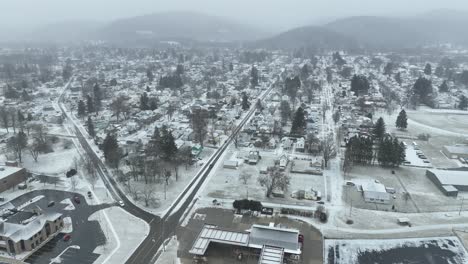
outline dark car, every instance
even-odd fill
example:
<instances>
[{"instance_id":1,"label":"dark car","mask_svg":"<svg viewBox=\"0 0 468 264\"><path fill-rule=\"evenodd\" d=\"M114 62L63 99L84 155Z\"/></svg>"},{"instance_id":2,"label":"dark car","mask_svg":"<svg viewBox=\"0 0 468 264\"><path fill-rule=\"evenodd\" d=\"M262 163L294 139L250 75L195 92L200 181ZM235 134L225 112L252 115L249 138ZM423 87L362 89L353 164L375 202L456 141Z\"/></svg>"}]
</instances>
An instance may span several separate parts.
<instances>
[{"instance_id":1,"label":"dark car","mask_svg":"<svg viewBox=\"0 0 468 264\"><path fill-rule=\"evenodd\" d=\"M67 242L68 241L71 239L71 235L69 234L67 234L63 236L63 241Z\"/></svg>"},{"instance_id":2,"label":"dark car","mask_svg":"<svg viewBox=\"0 0 468 264\"><path fill-rule=\"evenodd\" d=\"M273 208L268 207L264 207L261 209L261 213L267 215L273 215Z\"/></svg>"},{"instance_id":3,"label":"dark car","mask_svg":"<svg viewBox=\"0 0 468 264\"><path fill-rule=\"evenodd\" d=\"M47 206L47 207L51 207L55 205L55 201L50 201Z\"/></svg>"},{"instance_id":4,"label":"dark car","mask_svg":"<svg viewBox=\"0 0 468 264\"><path fill-rule=\"evenodd\" d=\"M75 196L74 199L75 203L80 204L81 201L79 197L77 196Z\"/></svg>"},{"instance_id":5,"label":"dark car","mask_svg":"<svg viewBox=\"0 0 468 264\"><path fill-rule=\"evenodd\" d=\"M92 198L92 194L91 191L88 191L87 194L89 198Z\"/></svg>"}]
</instances>

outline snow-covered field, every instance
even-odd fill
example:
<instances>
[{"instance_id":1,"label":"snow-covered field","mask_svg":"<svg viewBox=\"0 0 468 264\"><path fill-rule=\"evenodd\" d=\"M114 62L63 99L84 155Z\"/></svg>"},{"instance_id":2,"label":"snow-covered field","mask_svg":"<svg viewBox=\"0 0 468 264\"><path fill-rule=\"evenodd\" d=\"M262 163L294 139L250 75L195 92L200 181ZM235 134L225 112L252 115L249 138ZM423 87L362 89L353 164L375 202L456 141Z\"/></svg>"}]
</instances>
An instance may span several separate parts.
<instances>
[{"instance_id":1,"label":"snow-covered field","mask_svg":"<svg viewBox=\"0 0 468 264\"><path fill-rule=\"evenodd\" d=\"M324 263L329 264L379 263L380 264L401 263L419 263L456 264L467 263L468 259L468 255L461 242L457 237L440 237L438 238L425 238L370 240L325 240L325 250Z\"/></svg>"}]
</instances>

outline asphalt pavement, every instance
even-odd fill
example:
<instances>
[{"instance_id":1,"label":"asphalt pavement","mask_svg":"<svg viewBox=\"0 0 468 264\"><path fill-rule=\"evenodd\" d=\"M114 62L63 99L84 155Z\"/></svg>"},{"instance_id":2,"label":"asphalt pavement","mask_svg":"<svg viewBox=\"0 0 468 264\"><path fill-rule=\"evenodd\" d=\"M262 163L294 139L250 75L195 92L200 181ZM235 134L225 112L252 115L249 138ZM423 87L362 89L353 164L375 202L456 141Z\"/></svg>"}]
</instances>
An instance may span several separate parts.
<instances>
[{"instance_id":1,"label":"asphalt pavement","mask_svg":"<svg viewBox=\"0 0 468 264\"><path fill-rule=\"evenodd\" d=\"M73 229L70 240L66 242L62 240L63 234L58 235L49 241L29 257L26 260L27 263L38 264L49 264L53 258L55 258L62 253L62 263L67 264L82 264L91 263L100 256L93 253L95 248L106 243L106 238L98 221L88 221L89 216L98 211L111 206L107 204L95 205L88 205L85 198L80 194L68 192L51 190L36 190L22 195L11 201L10 202L16 207L30 201L35 197L42 195L43 198L26 206L23 210L31 210L38 207L44 211L57 212L61 213L64 217L71 217L72 221ZM69 197L74 205L75 210L65 210L67 204L59 203ZM75 196L80 197L80 204L73 202ZM55 205L48 207L49 202L55 201ZM80 248L68 248L71 246L77 246Z\"/></svg>"}]
</instances>

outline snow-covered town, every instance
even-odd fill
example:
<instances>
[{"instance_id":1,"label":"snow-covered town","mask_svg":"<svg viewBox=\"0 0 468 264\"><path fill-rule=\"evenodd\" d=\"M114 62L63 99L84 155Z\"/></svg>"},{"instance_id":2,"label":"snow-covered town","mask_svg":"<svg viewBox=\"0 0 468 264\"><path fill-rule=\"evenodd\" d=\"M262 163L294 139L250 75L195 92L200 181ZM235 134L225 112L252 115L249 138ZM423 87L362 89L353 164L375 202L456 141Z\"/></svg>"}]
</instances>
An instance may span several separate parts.
<instances>
[{"instance_id":1,"label":"snow-covered town","mask_svg":"<svg viewBox=\"0 0 468 264\"><path fill-rule=\"evenodd\" d=\"M190 41L170 35L158 40L150 31L138 31L138 38L125 43L112 40L82 40L51 45L28 42L16 45L6 41L0 46L0 263L126 263L130 264L201 263L442 263L468 263L468 178L468 49L459 43L422 45L415 48L320 46L284 48L289 31L271 39L240 44L233 40ZM111 24L114 31L142 20L120 20Z\"/></svg>"}]
</instances>

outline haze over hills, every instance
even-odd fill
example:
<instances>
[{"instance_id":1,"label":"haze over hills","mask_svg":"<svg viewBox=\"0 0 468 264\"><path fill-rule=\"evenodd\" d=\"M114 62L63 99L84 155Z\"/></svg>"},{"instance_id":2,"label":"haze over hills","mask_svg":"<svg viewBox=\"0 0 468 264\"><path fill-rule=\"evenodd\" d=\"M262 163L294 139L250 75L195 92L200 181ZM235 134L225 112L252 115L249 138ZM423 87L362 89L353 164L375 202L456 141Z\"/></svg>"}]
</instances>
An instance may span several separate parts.
<instances>
[{"instance_id":1,"label":"haze over hills","mask_svg":"<svg viewBox=\"0 0 468 264\"><path fill-rule=\"evenodd\" d=\"M251 43L248 46L259 48L284 49L296 49L300 48L323 49L327 48L329 49L338 50L358 47L358 43L354 38L335 32L324 27L316 26L307 26L293 29L272 37Z\"/></svg>"},{"instance_id":2,"label":"haze over hills","mask_svg":"<svg viewBox=\"0 0 468 264\"><path fill-rule=\"evenodd\" d=\"M410 48L430 44L445 43L468 44L468 36L465 31L468 24L468 12L461 11L441 10L438 10L427 13L410 17L391 17L361 16L349 17L336 20L318 27L304 27L293 29L257 43L267 46L273 46L277 48L293 48L314 47L335 49L336 48L353 49L357 46L373 48Z\"/></svg>"},{"instance_id":3,"label":"haze over hills","mask_svg":"<svg viewBox=\"0 0 468 264\"><path fill-rule=\"evenodd\" d=\"M199 41L215 41L224 42L253 40L268 37L270 34L251 26L244 25L219 17L191 12L167 12L165 13L158 13L134 17L119 19L110 22L94 21L68 21L40 26L32 30L15 34L11 34L12 38L18 40L66 42L80 40L102 40L114 42L122 42L129 41L134 42L152 40L178 40L183 39Z\"/></svg>"},{"instance_id":4,"label":"haze over hills","mask_svg":"<svg viewBox=\"0 0 468 264\"><path fill-rule=\"evenodd\" d=\"M443 9L408 17L355 16L338 19L321 25L298 27L275 35L261 30L254 26L245 25L224 18L192 12L169 12L152 14L115 20L110 22L98 21L73 21L50 24L25 33L10 34L2 39L11 40L47 41L64 42L82 40L102 40L114 42L131 42L135 43L158 40L192 40L204 42L248 42L247 47L296 49L305 47L323 49L353 49L357 47L382 48L404 48L415 47L428 44L443 43L468 44L468 36L465 29L468 24L468 12Z\"/></svg>"}]
</instances>

